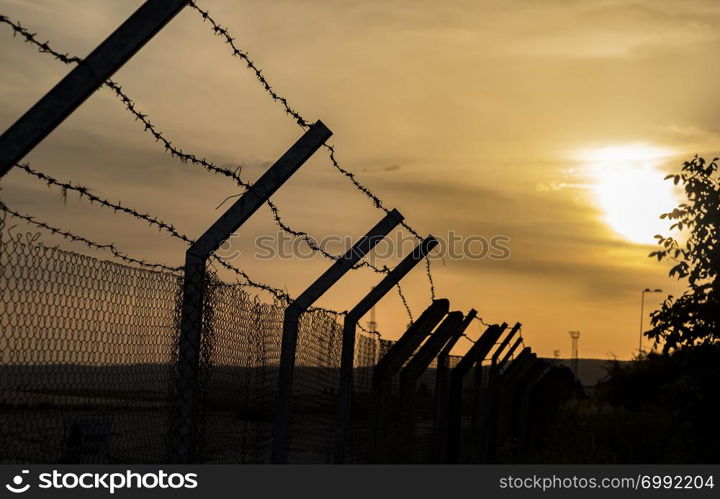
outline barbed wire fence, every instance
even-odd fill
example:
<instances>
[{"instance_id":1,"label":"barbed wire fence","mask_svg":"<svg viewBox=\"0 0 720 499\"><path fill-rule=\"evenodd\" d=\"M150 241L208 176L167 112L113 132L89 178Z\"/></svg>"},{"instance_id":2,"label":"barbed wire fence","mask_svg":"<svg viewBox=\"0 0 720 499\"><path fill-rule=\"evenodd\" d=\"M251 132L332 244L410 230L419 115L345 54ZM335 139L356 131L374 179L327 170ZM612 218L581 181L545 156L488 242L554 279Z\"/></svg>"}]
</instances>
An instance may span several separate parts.
<instances>
[{"instance_id":1,"label":"barbed wire fence","mask_svg":"<svg viewBox=\"0 0 720 499\"><path fill-rule=\"evenodd\" d=\"M140 111L133 100L125 93L120 85L112 80L108 80L103 84L111 90L137 122L141 123L145 132L151 134L155 141L163 146L165 151L182 162L203 168L207 171L229 178L245 191L251 186L242 180L237 172L217 165L205 159L184 151L172 143L145 114ZM0 15L0 22L10 27L14 35L18 35L37 48L40 53L52 55L57 60L66 64L79 64L82 59L53 49L48 41L40 42L36 34L23 27L20 22L14 22L5 16ZM267 204L271 211L274 222L281 230L302 241L313 251L330 260L338 260L340 256L331 254L318 245L312 237L305 231L294 229L284 222L276 205L268 199ZM251 68L258 72L263 84L273 99L281 101L292 116L298 115L287 104L287 100L277 96L251 60L247 59ZM388 274L390 270L387 266L378 267L366 260L357 263L356 268L369 268L377 273ZM395 286L411 323L413 320L412 313L399 283ZM354 183L363 192L371 196L377 206L381 206L384 212L389 212L374 194L351 177ZM432 278L429 258L426 258L426 271L431 292L431 297L435 299L435 290ZM351 174L340 167L334 157L334 149L330 151L332 163L342 171ZM44 181L43 172L24 169ZM403 222L404 226L417 238L422 239L419 234ZM301 122L306 130L307 121L301 118ZM238 50L233 44L234 51Z\"/></svg>"},{"instance_id":2,"label":"barbed wire fence","mask_svg":"<svg viewBox=\"0 0 720 499\"><path fill-rule=\"evenodd\" d=\"M51 404L53 416L39 416L35 430L63 443L52 454L19 453L13 458L22 461L128 461L132 446L143 445L109 437L117 423L115 407L124 390L116 385L77 388L77 376L88 374L86 369L63 364L62 354L55 363L43 358L76 333L90 343L96 341L89 326L80 324L84 315L76 297L88 298L80 288L94 278L92 299L109 301L113 306L98 305L92 324L107 323L97 334L111 343L124 335L129 345L113 346L115 352L129 348L138 354L127 362L129 367L146 366L147 379L137 385L140 393L151 380L162 380L162 389L154 385L152 409L147 409L137 393L122 403L126 409L152 411L154 418L166 418L158 427L168 427L166 438L170 438L172 377L167 370L178 362L176 346L180 315L182 269L128 255L112 243L102 243L20 212L0 200L0 238L3 248L0 258L0 304L10 313L3 313L2 351L16 352L14 361L0 366L10 387L0 405L32 408L39 404ZM213 254L206 279L208 307L204 308L200 384L203 405L200 454L205 461L265 462L269 459L270 409L274 394L282 328L282 311L293 299L287 291L253 280L244 270ZM336 389L341 323L346 314L313 305L302 319L298 361L301 365L296 403L310 406L292 423L304 429L294 443L296 457L305 462L328 460L332 423L326 418L317 418L318 405L331 407ZM168 221L96 194L91 187L57 179L27 162L15 164L16 168L64 195L75 193L79 199L121 215L128 216L190 246L196 242ZM253 186L241 178L241 170L222 167L174 144L138 106L116 81L109 79L103 82L129 113L171 157L231 181L245 193ZM311 124L271 84L246 51L239 48L229 31L194 1L187 3L229 48L232 56L246 65L272 100L280 104L297 125L307 131ZM359 324L354 387L360 393L371 392L370 370L393 345L374 330ZM119 264L12 237L8 217L69 241L111 255ZM81 58L57 50L18 22L0 14L0 23L11 28L13 35L68 66L82 64ZM329 253L307 232L288 226L274 202L266 200L275 225L326 259L337 262L342 256ZM377 195L339 162L334 146L323 143L332 167L387 216L391 211ZM45 363L37 382L58 375L68 383L51 389L57 398L28 382L26 373ZM121 371L108 354L89 358L81 347L78 362L101 372ZM139 320L163 316L154 340L144 331L138 344L134 335L143 329ZM51 296L42 296L42 283L56 284L52 292L68 298L63 312ZM352 266L387 276L393 269L363 260ZM432 301L437 297L429 255L424 255L424 268ZM64 333L54 335L49 344L42 337L44 325L60 324ZM394 285L411 325L415 320L399 281ZM159 442L153 440L152 449L137 459L151 461L161 459ZM145 275L157 277L163 284L153 291L140 287ZM89 398L106 409L95 414L72 408L76 405L90 405ZM217 265L235 275L237 282L224 282L216 275ZM248 295L248 287L270 295L270 305ZM399 224L420 242L425 238L404 219ZM23 287L22 281L34 282L33 294ZM32 315L39 318L28 327L21 325ZM33 391L40 394L35 403L25 394ZM163 366L162 376L154 376L155 365ZM115 289L123 290L116 297L109 298ZM234 451L228 450L228 443L236 443ZM475 343L465 332L460 337ZM481 318L475 317L484 326L490 326ZM42 271L31 272L40 263ZM164 346L158 351L156 340Z\"/></svg>"}]
</instances>

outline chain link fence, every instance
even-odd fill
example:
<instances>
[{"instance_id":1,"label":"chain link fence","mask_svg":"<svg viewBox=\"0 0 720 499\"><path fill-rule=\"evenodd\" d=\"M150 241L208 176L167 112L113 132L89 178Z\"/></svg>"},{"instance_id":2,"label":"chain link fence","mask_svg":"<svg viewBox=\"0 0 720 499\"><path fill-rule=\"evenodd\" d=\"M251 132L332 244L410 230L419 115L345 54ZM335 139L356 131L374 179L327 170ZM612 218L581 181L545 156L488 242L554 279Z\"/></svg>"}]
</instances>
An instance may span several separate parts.
<instances>
[{"instance_id":1,"label":"chain link fence","mask_svg":"<svg viewBox=\"0 0 720 499\"><path fill-rule=\"evenodd\" d=\"M166 459L168 412L174 373L173 361L178 320L179 276L134 268L28 242L2 232L0 262L0 460L16 462L158 462Z\"/></svg>"},{"instance_id":2,"label":"chain link fence","mask_svg":"<svg viewBox=\"0 0 720 499\"><path fill-rule=\"evenodd\" d=\"M3 221L0 232L0 461L13 462L153 463L171 460L176 386L182 277L179 273L141 269L59 249L7 232ZM264 303L240 285L224 282L211 272L207 272L196 413L197 459L203 462L232 463L269 463L285 302ZM293 398L293 417L289 462L330 462L337 393L343 316L322 310L311 310L302 316L297 350ZM367 420L373 368L392 344L375 333L358 332L356 343L352 425L348 453L350 462L364 462L367 448Z\"/></svg>"}]
</instances>

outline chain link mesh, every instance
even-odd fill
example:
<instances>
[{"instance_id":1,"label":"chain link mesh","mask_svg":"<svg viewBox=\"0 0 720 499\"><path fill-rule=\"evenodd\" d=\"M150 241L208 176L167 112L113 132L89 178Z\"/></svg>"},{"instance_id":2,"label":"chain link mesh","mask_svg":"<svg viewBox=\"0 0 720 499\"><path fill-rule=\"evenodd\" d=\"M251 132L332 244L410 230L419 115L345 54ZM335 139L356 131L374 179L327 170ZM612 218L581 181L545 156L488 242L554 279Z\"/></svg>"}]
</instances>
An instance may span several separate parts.
<instances>
[{"instance_id":1,"label":"chain link mesh","mask_svg":"<svg viewBox=\"0 0 720 499\"><path fill-rule=\"evenodd\" d=\"M172 460L177 437L180 326L183 280L181 273L138 268L43 245L35 239L9 235L0 219L0 448L0 460L7 462L151 463ZM204 301L197 378L191 385L194 392L192 419L194 439L192 459L201 462L228 463L267 463L270 459L285 301L263 302L242 284L224 282L210 270L204 278ZM331 460L338 388L343 315L315 308L301 315L296 357L289 462L325 463ZM347 462L364 462L367 456L368 429L373 369L394 344L376 333L357 330L355 348L352 409L347 451ZM435 363L419 378L417 400L418 461L426 462L429 458L435 379ZM393 417L391 435L396 438L398 421ZM394 398L399 384L394 380ZM451 356L450 367L458 361Z\"/></svg>"},{"instance_id":2,"label":"chain link mesh","mask_svg":"<svg viewBox=\"0 0 720 499\"><path fill-rule=\"evenodd\" d=\"M171 273L143 270L57 249L3 237L0 252L0 438L0 459L23 462L158 462L166 459L168 413L174 370L172 361L178 321L176 304L179 296L179 276Z\"/></svg>"},{"instance_id":3,"label":"chain link mesh","mask_svg":"<svg viewBox=\"0 0 720 499\"><path fill-rule=\"evenodd\" d=\"M267 462L269 458L277 378L277 361L279 357L283 315L282 302L265 303L247 293L243 286L223 282L213 274L208 274L206 293L207 310L212 310L212 314L205 323L202 337L204 356L202 369L203 381L199 389L203 396L204 426L200 446L200 458L206 462L241 463Z\"/></svg>"},{"instance_id":4,"label":"chain link mesh","mask_svg":"<svg viewBox=\"0 0 720 499\"><path fill-rule=\"evenodd\" d=\"M179 273L142 269L42 245L35 241L7 235L0 221L0 410L0 460L15 462L162 462L172 458L176 407L182 277ZM246 286L221 281L213 272L206 273L202 327L194 416L195 436L194 459L202 462L247 463L269 462L285 301L265 302L247 292ZM319 309L306 312L301 318L296 358L290 455L292 462L329 462L338 382L342 328L339 314ZM357 333L355 385L362 409L371 387L372 369L391 344L375 334ZM356 459L364 459L366 441L356 445Z\"/></svg>"}]
</instances>

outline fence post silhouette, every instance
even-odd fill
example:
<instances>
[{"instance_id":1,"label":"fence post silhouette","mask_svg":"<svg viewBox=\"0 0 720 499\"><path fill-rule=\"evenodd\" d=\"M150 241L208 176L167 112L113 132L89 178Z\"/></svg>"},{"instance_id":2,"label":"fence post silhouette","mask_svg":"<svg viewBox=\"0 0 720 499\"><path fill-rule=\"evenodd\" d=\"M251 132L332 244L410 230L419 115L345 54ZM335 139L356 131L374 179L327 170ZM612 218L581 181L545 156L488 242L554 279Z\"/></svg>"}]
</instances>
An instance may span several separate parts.
<instances>
[{"instance_id":1,"label":"fence post silhouette","mask_svg":"<svg viewBox=\"0 0 720 499\"><path fill-rule=\"evenodd\" d=\"M172 19L188 4L190 0L148 0L139 8L80 63L0 136L0 179L4 176L8 171L58 126Z\"/></svg>"},{"instance_id":2,"label":"fence post silhouette","mask_svg":"<svg viewBox=\"0 0 720 499\"><path fill-rule=\"evenodd\" d=\"M536 381L531 392L531 399L533 420L527 436L525 449L532 451L539 447L540 431L545 429L560 405L572 397L575 379L568 367L552 366L550 371L544 376Z\"/></svg>"},{"instance_id":3,"label":"fence post silhouette","mask_svg":"<svg viewBox=\"0 0 720 499\"><path fill-rule=\"evenodd\" d=\"M438 299L433 302L407 330L378 363L373 370L369 440L368 457L369 462L385 462L388 458L388 437L389 415L392 390L392 378L400 369L405 362L448 312L450 302L446 299Z\"/></svg>"},{"instance_id":4,"label":"fence post silhouette","mask_svg":"<svg viewBox=\"0 0 720 499\"><path fill-rule=\"evenodd\" d=\"M192 462L195 449L196 426L195 419L200 346L202 330L206 264L207 259L225 240L256 212L258 208L292 176L333 133L319 120L282 156L186 251L179 350L177 385L177 403L178 407L176 435L174 442L174 458L180 462Z\"/></svg>"},{"instance_id":5,"label":"fence post silhouette","mask_svg":"<svg viewBox=\"0 0 720 499\"><path fill-rule=\"evenodd\" d=\"M344 463L347 443L351 423L350 419L351 413L356 327L359 320L377 303L437 245L438 241L432 236L428 236L420 243L362 299L347 314L344 319L338 400L334 432L333 449L333 463Z\"/></svg>"},{"instance_id":6,"label":"fence post silhouette","mask_svg":"<svg viewBox=\"0 0 720 499\"><path fill-rule=\"evenodd\" d=\"M462 414L463 382L465 377L476 362L483 360L508 325L504 324L489 326L483 334L469 350L452 371L450 377L450 389L448 419L448 449L447 462L452 463L458 463L460 459L460 446L462 427Z\"/></svg>"},{"instance_id":7,"label":"fence post silhouette","mask_svg":"<svg viewBox=\"0 0 720 499\"><path fill-rule=\"evenodd\" d=\"M537 357L528 346L510 363L510 364L499 379L498 392L499 396L495 410L495 425L493 429L491 448L491 456L494 461L496 458L498 445L503 442L513 424L512 417L512 406L515 394L514 391L516 381L519 379L535 364Z\"/></svg>"},{"instance_id":8,"label":"fence post silhouette","mask_svg":"<svg viewBox=\"0 0 720 499\"><path fill-rule=\"evenodd\" d=\"M518 321L493 353L491 360L488 382L492 383L494 379L498 374L498 370L502 365L498 365L500 356L507 347L510 342L521 328L521 325ZM515 342L511 349L506 352L503 358L505 359L510 356L521 342L521 338L518 338Z\"/></svg>"},{"instance_id":9,"label":"fence post silhouette","mask_svg":"<svg viewBox=\"0 0 720 499\"><path fill-rule=\"evenodd\" d=\"M516 340L507 352L503 357L497 364L497 374L500 375L503 371L505 365L516 350L522 343L523 341L521 337L516 339Z\"/></svg>"},{"instance_id":10,"label":"fence post silhouette","mask_svg":"<svg viewBox=\"0 0 720 499\"><path fill-rule=\"evenodd\" d=\"M519 336L508 351L497 364L497 374L493 382L491 397L491 403L486 414L486 425L484 429L483 442L483 463L490 463L494 461L496 452L499 410L500 399L501 395L501 387L503 379L509 373L529 355L531 351L530 348L523 349L519 355L505 368L506 364L513 353L522 344L522 338Z\"/></svg>"},{"instance_id":11,"label":"fence post silhouette","mask_svg":"<svg viewBox=\"0 0 720 499\"><path fill-rule=\"evenodd\" d=\"M528 415L525 411L527 407L527 402L533 382L548 368L548 364L533 354L533 360L523 369L519 369L517 374L508 385L507 390L507 405L505 409L506 416L503 420L508 423L506 435L512 437L517 446L513 446L513 450L517 452L521 450L521 443L524 436L525 427L528 423ZM522 458L522 456L516 454L515 458Z\"/></svg>"},{"instance_id":12,"label":"fence post silhouette","mask_svg":"<svg viewBox=\"0 0 720 499\"><path fill-rule=\"evenodd\" d=\"M483 387L482 373L484 368L480 362L475 367L476 373L475 380L473 408L471 427L471 440L470 461L474 463L482 462L482 452L484 428L488 420L487 414L491 410L493 384L497 374L497 363L499 358L521 327L521 323L516 323L493 352L490 364L487 369L487 378L486 386Z\"/></svg>"},{"instance_id":13,"label":"fence post silhouette","mask_svg":"<svg viewBox=\"0 0 720 499\"><path fill-rule=\"evenodd\" d=\"M441 463L445 461L447 452L449 391L449 381L450 377L449 360L450 352L475 317L477 312L473 308L465 317L461 326L445 345L437 357L437 362L436 377L433 410L433 432L432 459L433 463Z\"/></svg>"},{"instance_id":14,"label":"fence post silhouette","mask_svg":"<svg viewBox=\"0 0 720 499\"><path fill-rule=\"evenodd\" d=\"M401 438L399 452L401 462L409 463L413 462L414 450L415 402L417 387L417 380L428 367L444 346L456 333L463 324L463 314L457 311L449 313L401 371L400 376L400 389L399 393L401 429L400 434ZM470 313L476 313L473 309Z\"/></svg>"},{"instance_id":15,"label":"fence post silhouette","mask_svg":"<svg viewBox=\"0 0 720 499\"><path fill-rule=\"evenodd\" d=\"M533 395L542 381L552 372L552 366L545 361L538 361L539 367L533 375L528 377L525 383L521 388L521 394L518 415L519 419L518 430L518 434L519 450L523 453L529 450L532 431L532 427L535 422L535 411L532 411L535 402ZM530 416L531 412L533 415L532 419Z\"/></svg>"},{"instance_id":16,"label":"fence post silhouette","mask_svg":"<svg viewBox=\"0 0 720 499\"><path fill-rule=\"evenodd\" d=\"M492 411L494 388L499 369L498 362L501 355L521 328L521 323L516 323L492 354L490 365L487 371L487 382L485 387L479 386L475 386L475 392L478 399L474 402L471 435L471 462L476 463L483 461L484 445L489 419L488 415ZM506 355L512 353L522 340L518 339ZM479 385L482 380L476 375L476 383ZM475 368L482 369L482 365Z\"/></svg>"},{"instance_id":17,"label":"fence post silhouette","mask_svg":"<svg viewBox=\"0 0 720 499\"><path fill-rule=\"evenodd\" d=\"M283 330L278 381L278 401L273 433L272 463L286 463L287 458L290 434L292 397L296 349L300 316L370 251L393 229L404 219L398 210L392 210L364 236L359 240L284 310Z\"/></svg>"},{"instance_id":18,"label":"fence post silhouette","mask_svg":"<svg viewBox=\"0 0 720 499\"><path fill-rule=\"evenodd\" d=\"M539 432L545 428L550 418L551 411L559 406L568 393L564 390L564 385L562 377L557 366L550 365L549 370L536 380L533 384L530 393L528 410L533 416L524 439L521 441L522 451L534 451L539 437Z\"/></svg>"}]
</instances>

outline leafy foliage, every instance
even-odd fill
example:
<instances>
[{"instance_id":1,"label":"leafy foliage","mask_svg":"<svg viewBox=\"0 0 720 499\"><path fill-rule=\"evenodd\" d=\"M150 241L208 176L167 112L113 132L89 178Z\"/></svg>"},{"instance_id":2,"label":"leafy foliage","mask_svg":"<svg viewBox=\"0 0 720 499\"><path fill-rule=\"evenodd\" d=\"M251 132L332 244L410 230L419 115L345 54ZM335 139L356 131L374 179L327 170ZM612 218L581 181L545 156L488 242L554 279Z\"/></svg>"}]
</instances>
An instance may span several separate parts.
<instances>
[{"instance_id":1,"label":"leafy foliage","mask_svg":"<svg viewBox=\"0 0 720 499\"><path fill-rule=\"evenodd\" d=\"M714 342L720 339L720 238L720 179L718 173L718 157L709 162L696 155L692 160L684 163L680 173L668 175L666 179L682 186L687 200L671 211L660 216L674 221L671 229L685 230L688 236L684 243L672 237L655 236L660 249L649 254L659 261L665 259L675 262L669 272L669 276L688 280L688 289L679 297L669 296L651 316L652 329L645 334L657 343L663 342L664 353L681 347Z\"/></svg>"}]
</instances>

